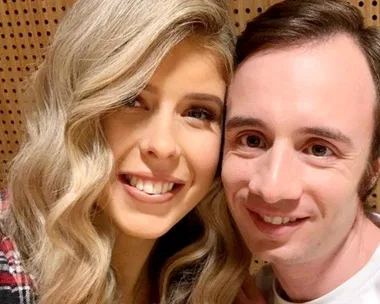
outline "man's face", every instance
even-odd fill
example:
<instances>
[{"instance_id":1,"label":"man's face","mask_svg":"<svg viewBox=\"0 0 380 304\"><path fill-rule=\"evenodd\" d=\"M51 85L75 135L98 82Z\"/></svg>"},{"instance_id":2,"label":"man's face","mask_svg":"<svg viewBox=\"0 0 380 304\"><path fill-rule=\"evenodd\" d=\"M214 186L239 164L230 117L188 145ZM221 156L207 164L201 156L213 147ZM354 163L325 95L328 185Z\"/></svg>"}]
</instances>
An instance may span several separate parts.
<instances>
[{"instance_id":1,"label":"man's face","mask_svg":"<svg viewBox=\"0 0 380 304\"><path fill-rule=\"evenodd\" d=\"M230 87L226 125L226 137L222 175L230 209L245 241L254 254L269 261L288 264L308 262L324 258L338 248L349 234L360 211L361 203L357 194L358 185L367 165L373 131L376 94L370 71L364 56L350 37L338 35L327 40L306 45L301 47L263 52L252 56L240 65Z\"/></svg>"}]
</instances>

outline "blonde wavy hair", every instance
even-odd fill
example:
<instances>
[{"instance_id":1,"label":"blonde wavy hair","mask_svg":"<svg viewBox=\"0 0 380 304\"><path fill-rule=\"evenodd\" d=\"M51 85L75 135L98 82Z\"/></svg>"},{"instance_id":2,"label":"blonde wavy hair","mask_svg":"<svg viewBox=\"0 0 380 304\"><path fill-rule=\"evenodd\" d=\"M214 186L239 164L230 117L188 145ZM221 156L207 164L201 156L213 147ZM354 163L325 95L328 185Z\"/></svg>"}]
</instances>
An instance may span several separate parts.
<instances>
[{"instance_id":1,"label":"blonde wavy hair","mask_svg":"<svg viewBox=\"0 0 380 304\"><path fill-rule=\"evenodd\" d=\"M38 287L38 302L43 304L118 303L115 278L110 263L113 244L112 233L101 232L94 224L94 205L113 171L113 157L102 132L101 119L107 112L120 106L125 99L135 97L148 82L163 58L181 41L188 38L195 39L200 48L209 50L219 57L227 83L233 70L233 52L235 39L229 23L225 0L111 0L79 0L61 22L45 61L31 79L26 97L33 108L27 116L26 139L14 162L9 179L9 191L12 205L1 230L14 240L25 264L26 270L34 276ZM150 279L154 286L152 293L162 303L232 303L240 285L245 264L240 262L247 252L237 250L241 243L235 228L228 224L229 213L223 200L219 178L203 202L160 239L149 260Z\"/></svg>"}]
</instances>

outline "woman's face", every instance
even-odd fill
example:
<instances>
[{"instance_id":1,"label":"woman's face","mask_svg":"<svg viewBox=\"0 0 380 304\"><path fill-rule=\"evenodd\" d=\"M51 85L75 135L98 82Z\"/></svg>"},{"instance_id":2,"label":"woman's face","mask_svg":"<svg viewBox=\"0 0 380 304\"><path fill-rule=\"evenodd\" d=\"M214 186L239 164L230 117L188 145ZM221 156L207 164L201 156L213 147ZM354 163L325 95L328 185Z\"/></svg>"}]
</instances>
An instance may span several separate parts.
<instances>
[{"instance_id":1,"label":"woman's face","mask_svg":"<svg viewBox=\"0 0 380 304\"><path fill-rule=\"evenodd\" d=\"M147 239L154 239L163 235L190 211L204 197L213 181L218 162L221 139L221 122L226 85L221 73L218 59L210 53L202 50L193 43L186 41L174 48L162 62L145 88L135 100L128 100L123 107L105 117L103 121L104 132L115 159L115 177L109 184L101 204L113 223L120 232L135 237Z\"/></svg>"}]
</instances>

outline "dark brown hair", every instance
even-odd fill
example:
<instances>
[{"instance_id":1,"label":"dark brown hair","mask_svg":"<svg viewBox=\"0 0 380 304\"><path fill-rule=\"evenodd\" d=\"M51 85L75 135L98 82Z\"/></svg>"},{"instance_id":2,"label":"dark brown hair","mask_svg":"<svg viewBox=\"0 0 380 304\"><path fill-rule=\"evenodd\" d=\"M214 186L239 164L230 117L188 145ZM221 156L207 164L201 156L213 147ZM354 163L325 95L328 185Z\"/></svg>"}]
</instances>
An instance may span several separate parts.
<instances>
[{"instance_id":1,"label":"dark brown hair","mask_svg":"<svg viewBox=\"0 0 380 304\"><path fill-rule=\"evenodd\" d=\"M362 178L358 190L360 199L364 201L376 185L376 176L378 169L375 162L380 156L380 108L379 104L380 88L380 29L373 27L365 26L364 18L359 9L344 1L324 0L286 0L272 6L266 11L248 23L237 44L237 64L241 63L248 57L259 52L272 49L281 49L300 46L305 44L327 39L337 34L345 34L353 38L362 51L367 60L377 92L377 105L374 112L375 122L370 156L368 162L367 169Z\"/></svg>"}]
</instances>

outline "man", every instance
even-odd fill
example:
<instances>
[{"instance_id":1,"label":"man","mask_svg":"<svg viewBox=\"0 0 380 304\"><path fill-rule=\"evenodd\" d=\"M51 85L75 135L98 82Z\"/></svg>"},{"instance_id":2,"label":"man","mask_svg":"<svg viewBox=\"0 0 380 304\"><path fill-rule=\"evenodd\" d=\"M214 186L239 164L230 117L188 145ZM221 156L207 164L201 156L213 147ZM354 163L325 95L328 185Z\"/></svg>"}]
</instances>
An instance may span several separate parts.
<instances>
[{"instance_id":1,"label":"man","mask_svg":"<svg viewBox=\"0 0 380 304\"><path fill-rule=\"evenodd\" d=\"M262 290L268 303L380 303L380 230L374 223L377 216L365 213L364 201L376 184L379 170L380 114L379 110L380 82L380 33L378 29L365 27L362 16L358 10L346 2L313 0L286 0L270 8L248 24L237 45L238 67L230 88L227 106L225 145L222 176L230 209L242 236L252 253L271 264L257 276L257 284Z\"/></svg>"}]
</instances>

